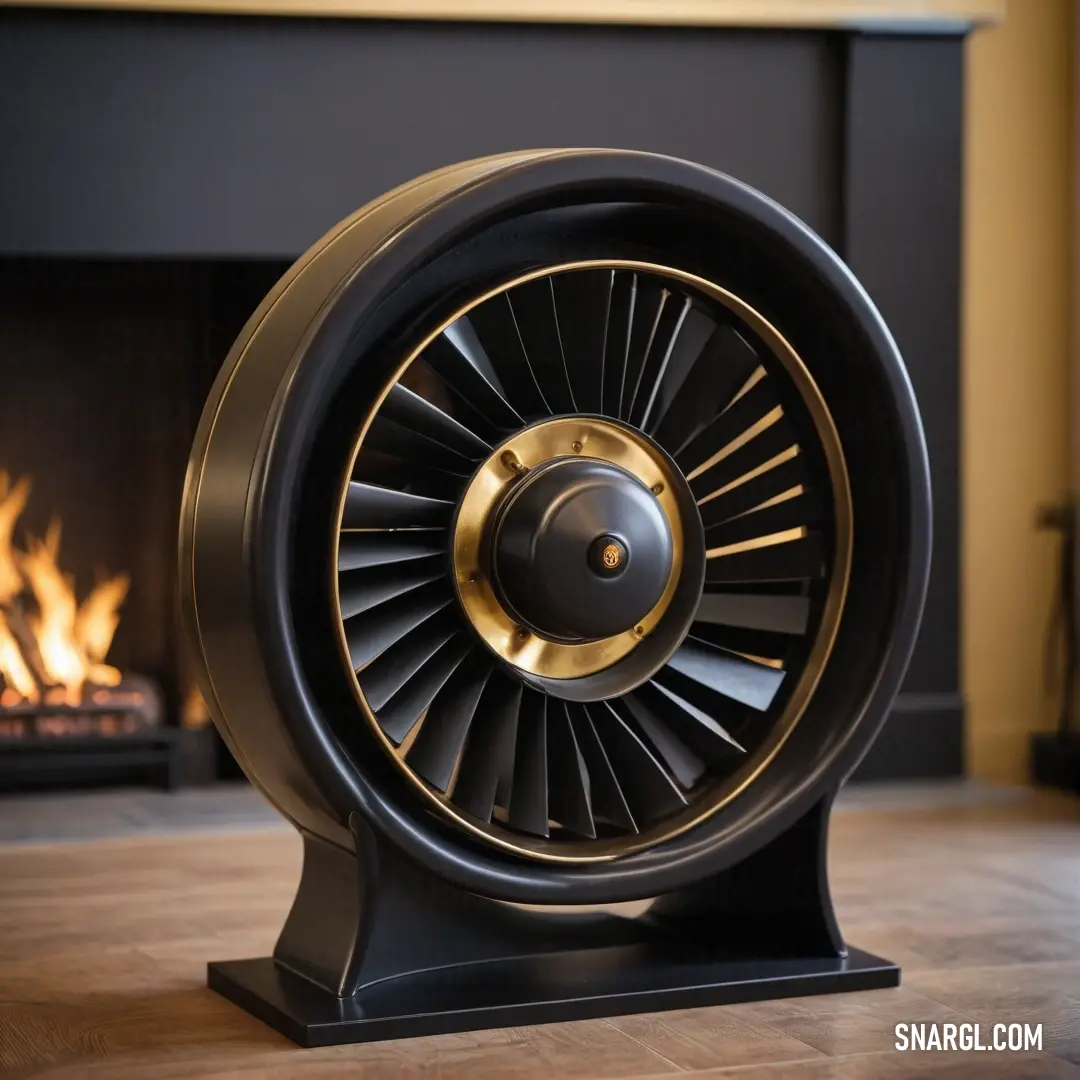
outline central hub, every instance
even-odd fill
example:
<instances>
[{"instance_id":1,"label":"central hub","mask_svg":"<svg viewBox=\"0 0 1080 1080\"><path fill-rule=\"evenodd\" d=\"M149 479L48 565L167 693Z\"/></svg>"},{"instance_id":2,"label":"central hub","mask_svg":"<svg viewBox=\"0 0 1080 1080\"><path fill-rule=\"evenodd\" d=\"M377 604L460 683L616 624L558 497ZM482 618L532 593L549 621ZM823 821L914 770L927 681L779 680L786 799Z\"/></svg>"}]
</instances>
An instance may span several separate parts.
<instances>
[{"instance_id":1,"label":"central hub","mask_svg":"<svg viewBox=\"0 0 1080 1080\"><path fill-rule=\"evenodd\" d=\"M595 640L630 631L653 609L663 594L673 567L673 540L665 513L652 491L623 468L597 458L560 458L531 470L508 495L495 517L492 544L494 579L508 608L528 627L544 637L570 642Z\"/></svg>"}]
</instances>

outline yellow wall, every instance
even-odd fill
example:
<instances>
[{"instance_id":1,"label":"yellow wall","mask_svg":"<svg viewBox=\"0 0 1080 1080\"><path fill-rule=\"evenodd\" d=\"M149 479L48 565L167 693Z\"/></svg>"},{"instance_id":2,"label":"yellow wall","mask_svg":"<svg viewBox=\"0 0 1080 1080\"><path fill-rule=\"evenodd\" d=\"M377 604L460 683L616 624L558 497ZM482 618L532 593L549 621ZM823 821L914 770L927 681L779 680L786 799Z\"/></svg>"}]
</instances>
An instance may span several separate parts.
<instances>
[{"instance_id":1,"label":"yellow wall","mask_svg":"<svg viewBox=\"0 0 1080 1080\"><path fill-rule=\"evenodd\" d=\"M968 42L967 90L963 398L963 680L968 704L968 761L973 776L1020 780L1026 776L1027 733L1053 725L1053 708L1042 687L1042 650L1054 582L1055 540L1032 527L1037 505L1057 498L1068 489L1068 432L1073 132L1071 64L1074 38L1072 0L1009 0L1004 24L977 32Z\"/></svg>"}]
</instances>

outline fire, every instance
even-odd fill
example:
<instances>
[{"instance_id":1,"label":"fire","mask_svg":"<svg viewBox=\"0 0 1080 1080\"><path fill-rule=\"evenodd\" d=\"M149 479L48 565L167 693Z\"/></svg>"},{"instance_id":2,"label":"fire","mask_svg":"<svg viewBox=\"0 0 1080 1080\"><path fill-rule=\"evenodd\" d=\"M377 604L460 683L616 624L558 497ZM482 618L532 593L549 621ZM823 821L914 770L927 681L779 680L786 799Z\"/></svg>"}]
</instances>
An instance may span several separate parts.
<instances>
[{"instance_id":1,"label":"fire","mask_svg":"<svg viewBox=\"0 0 1080 1080\"><path fill-rule=\"evenodd\" d=\"M121 681L121 672L104 662L119 621L118 610L126 597L130 579L120 574L97 585L79 606L72 577L60 569L61 523L55 519L41 538L29 537L24 551L17 548L13 541L14 526L28 499L31 485L26 477L12 486L6 473L0 472L0 676L5 687L0 694L0 704L10 705L20 700L35 704L44 696L47 702L79 705L82 699L84 685L115 686ZM21 598L28 591L32 596L37 610L21 616Z\"/></svg>"}]
</instances>

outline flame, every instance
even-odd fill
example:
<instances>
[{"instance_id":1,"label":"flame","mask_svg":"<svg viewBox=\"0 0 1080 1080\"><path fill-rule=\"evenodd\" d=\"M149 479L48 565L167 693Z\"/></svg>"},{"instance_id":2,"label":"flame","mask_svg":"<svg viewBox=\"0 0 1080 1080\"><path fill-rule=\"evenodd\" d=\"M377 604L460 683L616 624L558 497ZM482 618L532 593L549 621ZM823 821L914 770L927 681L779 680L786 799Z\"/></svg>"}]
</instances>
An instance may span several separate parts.
<instances>
[{"instance_id":1,"label":"flame","mask_svg":"<svg viewBox=\"0 0 1080 1080\"><path fill-rule=\"evenodd\" d=\"M47 681L46 702L76 705L81 702L84 685L115 686L122 680L120 671L104 662L119 621L118 610L126 597L131 581L123 574L99 583L79 606L73 579L59 568L61 521L53 519L43 538L29 537L25 552L15 548L12 538L15 522L27 501L31 484L25 477L12 487L7 474L0 472L0 604L8 604L28 587L36 602L36 613L25 618L41 661L38 679L30 665L39 661L27 655L0 608L0 675L5 686L2 703L9 704L12 690L32 704L40 699L39 681Z\"/></svg>"}]
</instances>

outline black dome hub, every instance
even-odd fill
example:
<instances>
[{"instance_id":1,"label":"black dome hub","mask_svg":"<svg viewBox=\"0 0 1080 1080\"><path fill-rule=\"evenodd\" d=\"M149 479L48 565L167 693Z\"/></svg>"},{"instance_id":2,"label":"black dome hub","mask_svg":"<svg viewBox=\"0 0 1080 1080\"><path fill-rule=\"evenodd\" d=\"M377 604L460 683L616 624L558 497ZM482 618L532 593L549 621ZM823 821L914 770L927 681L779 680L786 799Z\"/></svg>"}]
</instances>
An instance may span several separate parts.
<instances>
[{"instance_id":1,"label":"black dome hub","mask_svg":"<svg viewBox=\"0 0 1080 1080\"><path fill-rule=\"evenodd\" d=\"M607 462L589 458L562 458L534 469L513 489L496 516L492 546L495 582L508 608L528 627L545 637L566 641L594 640L629 631L656 605L663 593L672 568L673 542L666 516L652 492L626 470Z\"/></svg>"}]
</instances>

